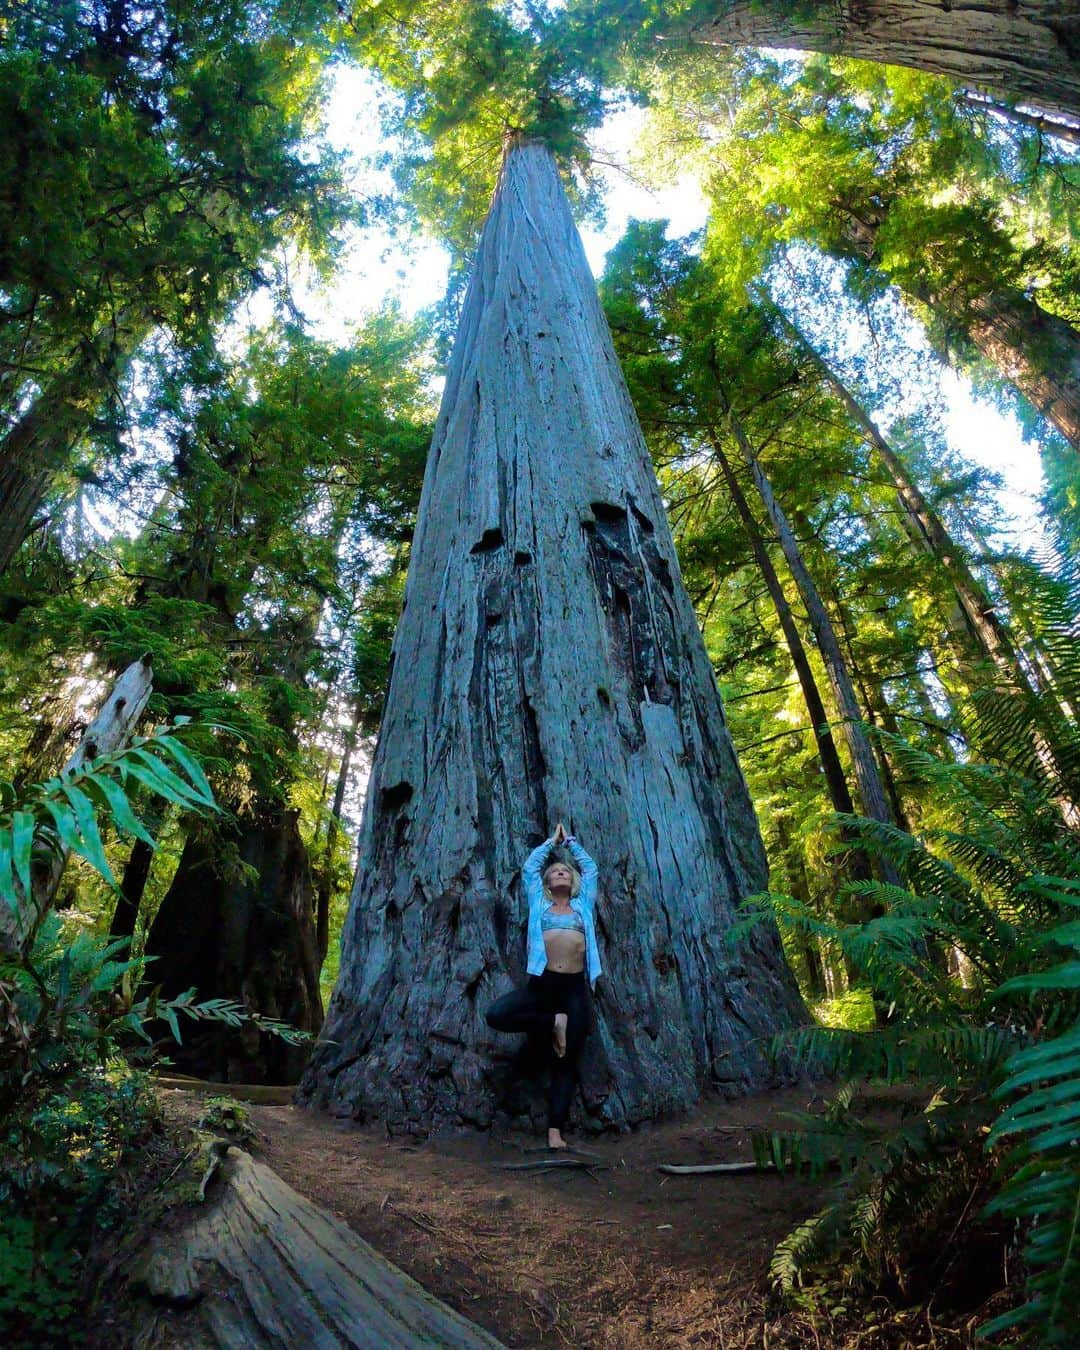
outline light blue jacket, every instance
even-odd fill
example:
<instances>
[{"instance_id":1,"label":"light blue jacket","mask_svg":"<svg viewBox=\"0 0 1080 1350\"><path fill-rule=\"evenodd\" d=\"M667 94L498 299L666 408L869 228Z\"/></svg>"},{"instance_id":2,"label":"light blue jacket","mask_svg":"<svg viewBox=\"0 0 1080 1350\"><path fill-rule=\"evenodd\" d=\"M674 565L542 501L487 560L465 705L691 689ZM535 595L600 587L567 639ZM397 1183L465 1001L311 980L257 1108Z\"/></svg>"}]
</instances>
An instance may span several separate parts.
<instances>
[{"instance_id":1,"label":"light blue jacket","mask_svg":"<svg viewBox=\"0 0 1080 1350\"><path fill-rule=\"evenodd\" d=\"M528 906L527 971L528 975L541 975L546 968L547 960L541 925L541 914L552 902L544 895L541 872L544 862L555 845L553 836L532 851L522 867L523 888ZM590 985L594 986L601 972L594 922L598 872L597 865L572 836L564 840L582 876L579 894L569 900L570 907L580 914L584 923L586 946L586 966Z\"/></svg>"}]
</instances>

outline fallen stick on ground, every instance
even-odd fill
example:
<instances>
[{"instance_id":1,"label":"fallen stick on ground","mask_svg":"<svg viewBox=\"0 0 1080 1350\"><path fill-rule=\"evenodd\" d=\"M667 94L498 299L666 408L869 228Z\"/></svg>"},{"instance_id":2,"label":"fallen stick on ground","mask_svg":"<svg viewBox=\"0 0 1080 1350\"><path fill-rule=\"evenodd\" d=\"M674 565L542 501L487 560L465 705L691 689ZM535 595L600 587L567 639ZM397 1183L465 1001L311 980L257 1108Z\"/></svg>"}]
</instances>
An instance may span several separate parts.
<instances>
[{"instance_id":1,"label":"fallen stick on ground","mask_svg":"<svg viewBox=\"0 0 1080 1350\"><path fill-rule=\"evenodd\" d=\"M602 1161L602 1155L591 1151L573 1147L562 1149L553 1149L547 1146L525 1148L521 1151L527 1156L565 1156L590 1159Z\"/></svg>"},{"instance_id":2,"label":"fallen stick on ground","mask_svg":"<svg viewBox=\"0 0 1080 1350\"><path fill-rule=\"evenodd\" d=\"M493 1165L500 1170L544 1170L552 1168L575 1168L585 1170L594 1170L598 1168L608 1169L609 1165L591 1158L555 1156L548 1156L520 1162L498 1163Z\"/></svg>"},{"instance_id":3,"label":"fallen stick on ground","mask_svg":"<svg viewBox=\"0 0 1080 1350\"><path fill-rule=\"evenodd\" d=\"M751 1160L746 1162L718 1163L691 1165L660 1164L657 1169L661 1172L674 1175L729 1174L751 1173L764 1171L775 1172L775 1164L769 1163L760 1166Z\"/></svg>"}]
</instances>

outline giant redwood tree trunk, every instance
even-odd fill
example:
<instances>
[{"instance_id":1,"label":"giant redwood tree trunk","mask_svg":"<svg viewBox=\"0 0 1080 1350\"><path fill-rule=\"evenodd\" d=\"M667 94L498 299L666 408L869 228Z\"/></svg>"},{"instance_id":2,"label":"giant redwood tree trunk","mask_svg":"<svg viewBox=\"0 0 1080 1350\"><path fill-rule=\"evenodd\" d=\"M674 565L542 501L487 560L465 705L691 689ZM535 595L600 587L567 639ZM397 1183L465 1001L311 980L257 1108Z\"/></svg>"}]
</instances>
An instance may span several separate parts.
<instances>
[{"instance_id":1,"label":"giant redwood tree trunk","mask_svg":"<svg viewBox=\"0 0 1080 1350\"><path fill-rule=\"evenodd\" d=\"M952 77L965 84L981 86L1007 98L1080 117L1080 4L1075 0L832 0L815 6L785 0L714 0L711 16L695 26L692 36L701 42L728 45L775 46L828 53L917 68Z\"/></svg>"},{"instance_id":2,"label":"giant redwood tree trunk","mask_svg":"<svg viewBox=\"0 0 1080 1350\"><path fill-rule=\"evenodd\" d=\"M362 824L358 873L344 936L341 970L321 1043L302 1084L302 1097L341 1115L383 1118L393 1130L425 1131L438 1124L489 1124L498 1112L529 1114L539 1085L520 1093L504 1065L512 1044L485 1029L484 1009L524 975L525 916L519 869L525 854L563 818L595 856L601 871L597 924L604 971L594 998L595 1025L582 1063L582 1108L591 1125L631 1124L689 1108L707 1083L739 1092L769 1079L759 1037L805 1015L774 929L763 927L739 948L724 944L741 898L765 885L766 869L760 837L693 610L684 589L657 485L552 157L539 143L511 146L479 249L429 458L387 701Z\"/></svg>"}]
</instances>

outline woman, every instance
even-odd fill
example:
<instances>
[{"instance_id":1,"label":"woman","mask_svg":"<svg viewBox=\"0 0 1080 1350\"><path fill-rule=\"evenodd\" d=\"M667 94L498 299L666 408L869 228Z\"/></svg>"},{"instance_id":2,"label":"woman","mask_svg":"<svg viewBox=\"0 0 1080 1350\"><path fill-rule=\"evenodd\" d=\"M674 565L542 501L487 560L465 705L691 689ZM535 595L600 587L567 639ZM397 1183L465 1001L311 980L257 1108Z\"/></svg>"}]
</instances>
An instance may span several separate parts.
<instances>
[{"instance_id":1,"label":"woman","mask_svg":"<svg viewBox=\"0 0 1080 1350\"><path fill-rule=\"evenodd\" d=\"M548 1146L557 1150L568 1147L563 1135L574 1087L576 1063L588 1031L586 971L591 988L601 972L594 926L594 915L598 870L595 863L559 822L553 836L532 851L521 870L528 911L528 985L498 998L486 1015L488 1025L498 1031L550 1034L553 1051L548 1118ZM578 865L577 869L557 858L544 863L555 846L564 845Z\"/></svg>"}]
</instances>

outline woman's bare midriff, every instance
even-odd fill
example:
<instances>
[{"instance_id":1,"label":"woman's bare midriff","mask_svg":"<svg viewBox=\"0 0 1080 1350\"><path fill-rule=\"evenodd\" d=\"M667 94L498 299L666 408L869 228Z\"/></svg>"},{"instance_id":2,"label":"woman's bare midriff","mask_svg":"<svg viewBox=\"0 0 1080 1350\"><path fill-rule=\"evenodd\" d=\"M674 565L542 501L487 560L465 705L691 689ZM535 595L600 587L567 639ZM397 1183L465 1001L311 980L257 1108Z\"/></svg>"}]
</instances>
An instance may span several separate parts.
<instances>
[{"instance_id":1,"label":"woman's bare midriff","mask_svg":"<svg viewBox=\"0 0 1080 1350\"><path fill-rule=\"evenodd\" d=\"M547 959L547 969L557 973L573 974L583 971L585 964L585 936L576 930L550 930L544 933L544 940Z\"/></svg>"}]
</instances>

